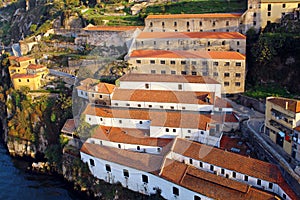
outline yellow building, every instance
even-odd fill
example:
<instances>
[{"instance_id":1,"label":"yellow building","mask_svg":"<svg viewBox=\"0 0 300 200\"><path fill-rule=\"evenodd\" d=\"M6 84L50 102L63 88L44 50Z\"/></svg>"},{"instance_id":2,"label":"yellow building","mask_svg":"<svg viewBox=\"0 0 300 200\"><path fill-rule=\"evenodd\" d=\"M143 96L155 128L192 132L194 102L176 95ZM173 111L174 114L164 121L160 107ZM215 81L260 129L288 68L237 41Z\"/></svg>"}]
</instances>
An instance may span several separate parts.
<instances>
[{"instance_id":1,"label":"yellow building","mask_svg":"<svg viewBox=\"0 0 300 200\"><path fill-rule=\"evenodd\" d=\"M9 70L10 75L12 75L16 73L27 73L27 67L31 64L36 64L35 59L33 58L23 56L25 57L22 57L10 56L9 59L10 63Z\"/></svg>"},{"instance_id":2,"label":"yellow building","mask_svg":"<svg viewBox=\"0 0 300 200\"><path fill-rule=\"evenodd\" d=\"M49 71L46 66L34 64L30 64L27 68L27 74L35 74L39 76L40 78L44 78L49 72Z\"/></svg>"},{"instance_id":3,"label":"yellow building","mask_svg":"<svg viewBox=\"0 0 300 200\"><path fill-rule=\"evenodd\" d=\"M289 99L285 98L277 97L269 97L266 101L265 124L265 133L269 136L272 141L282 148L290 155L294 158L298 157L298 160L300 155L296 156L297 152L297 146L298 145L294 144L296 140L294 129L300 126L300 100Z\"/></svg>"},{"instance_id":4,"label":"yellow building","mask_svg":"<svg viewBox=\"0 0 300 200\"><path fill-rule=\"evenodd\" d=\"M38 75L32 74L15 74L11 76L12 81L13 85L16 90L20 89L22 87L27 87L31 89L29 90L35 90L39 89L41 85L40 81L40 77Z\"/></svg>"}]
</instances>

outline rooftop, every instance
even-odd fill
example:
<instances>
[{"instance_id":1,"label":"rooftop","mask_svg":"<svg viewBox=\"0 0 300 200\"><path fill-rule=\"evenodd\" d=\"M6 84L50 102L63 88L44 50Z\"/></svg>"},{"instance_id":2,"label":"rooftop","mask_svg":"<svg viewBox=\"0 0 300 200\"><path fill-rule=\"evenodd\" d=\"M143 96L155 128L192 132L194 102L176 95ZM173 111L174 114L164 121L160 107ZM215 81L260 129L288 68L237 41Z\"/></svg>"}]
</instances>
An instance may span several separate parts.
<instances>
[{"instance_id":1,"label":"rooftop","mask_svg":"<svg viewBox=\"0 0 300 200\"><path fill-rule=\"evenodd\" d=\"M12 79L21 78L35 78L39 76L35 74L15 74L11 76Z\"/></svg>"},{"instance_id":2,"label":"rooftop","mask_svg":"<svg viewBox=\"0 0 300 200\"><path fill-rule=\"evenodd\" d=\"M184 164L174 160L166 159L161 171L160 176L172 182L182 186L188 189L204 195L214 199L275 199L275 196L266 192L259 190L253 188L243 183L207 172L195 168L195 167Z\"/></svg>"},{"instance_id":3,"label":"rooftop","mask_svg":"<svg viewBox=\"0 0 300 200\"><path fill-rule=\"evenodd\" d=\"M148 15L146 19L166 19L187 18L240 18L242 15L242 13L209 13L205 14L177 14L159 15Z\"/></svg>"},{"instance_id":4,"label":"rooftop","mask_svg":"<svg viewBox=\"0 0 300 200\"><path fill-rule=\"evenodd\" d=\"M180 75L160 74L142 74L128 73L130 74L126 74L119 79L121 83L122 81L135 82L162 82L181 83L193 83L212 84L219 84L217 85L221 84L213 79L207 77L190 75Z\"/></svg>"},{"instance_id":5,"label":"rooftop","mask_svg":"<svg viewBox=\"0 0 300 200\"><path fill-rule=\"evenodd\" d=\"M22 57L16 57L14 60L18 62L22 62L36 59L34 58L24 56Z\"/></svg>"},{"instance_id":6,"label":"rooftop","mask_svg":"<svg viewBox=\"0 0 300 200\"><path fill-rule=\"evenodd\" d=\"M290 99L279 97L268 97L267 100L267 102L270 102L279 106L285 109L286 109L286 105L287 106L287 110L297 113L299 113L300 111L300 100Z\"/></svg>"},{"instance_id":7,"label":"rooftop","mask_svg":"<svg viewBox=\"0 0 300 200\"><path fill-rule=\"evenodd\" d=\"M115 88L115 85L110 84L101 82L97 84L94 80L96 79L87 80L86 78L85 82L81 83L82 84L78 86L75 88L79 90L86 91L95 92L105 94L111 94ZM90 84L87 83L90 81Z\"/></svg>"},{"instance_id":8,"label":"rooftop","mask_svg":"<svg viewBox=\"0 0 300 200\"><path fill-rule=\"evenodd\" d=\"M85 142L81 148L81 152L85 153L97 158L112 162L129 167L147 172L154 173L158 172L160 170L164 157L160 155L141 153L127 150L103 146L96 144L92 144Z\"/></svg>"},{"instance_id":9,"label":"rooftop","mask_svg":"<svg viewBox=\"0 0 300 200\"><path fill-rule=\"evenodd\" d=\"M133 50L130 55L129 57L132 58L176 58L197 59L222 59L241 60L245 60L245 55L242 54L238 52L230 51L194 51L174 50Z\"/></svg>"},{"instance_id":10,"label":"rooftop","mask_svg":"<svg viewBox=\"0 0 300 200\"><path fill-rule=\"evenodd\" d=\"M152 102L173 103L177 103L196 104L200 104L213 105L214 99L214 93L202 92L177 91L161 90L142 90L120 89L116 89L113 95L112 100L133 101L148 102ZM210 98L210 103L207 102L206 98Z\"/></svg>"},{"instance_id":11,"label":"rooftop","mask_svg":"<svg viewBox=\"0 0 300 200\"><path fill-rule=\"evenodd\" d=\"M278 168L275 165L255 159L230 152L202 144L181 139L178 138L175 142L173 149L174 152L181 154L185 156L199 160L221 167L254 177L256 177L268 181L277 183L281 181L280 172Z\"/></svg>"},{"instance_id":12,"label":"rooftop","mask_svg":"<svg viewBox=\"0 0 300 200\"><path fill-rule=\"evenodd\" d=\"M87 78L85 79L81 81L80 80L80 85L94 85L100 82L100 80L91 78Z\"/></svg>"},{"instance_id":13,"label":"rooftop","mask_svg":"<svg viewBox=\"0 0 300 200\"><path fill-rule=\"evenodd\" d=\"M141 32L137 38L138 39L167 39L173 38L175 39L184 38L201 39L199 38L218 39L246 39L246 36L238 32L158 32Z\"/></svg>"},{"instance_id":14,"label":"rooftop","mask_svg":"<svg viewBox=\"0 0 300 200\"><path fill-rule=\"evenodd\" d=\"M68 119L65 123L62 129L61 128L61 132L68 133L72 133L76 130L75 121L74 119Z\"/></svg>"},{"instance_id":15,"label":"rooftop","mask_svg":"<svg viewBox=\"0 0 300 200\"><path fill-rule=\"evenodd\" d=\"M26 68L29 69L40 69L45 68L47 67L43 65L31 64Z\"/></svg>"}]
</instances>

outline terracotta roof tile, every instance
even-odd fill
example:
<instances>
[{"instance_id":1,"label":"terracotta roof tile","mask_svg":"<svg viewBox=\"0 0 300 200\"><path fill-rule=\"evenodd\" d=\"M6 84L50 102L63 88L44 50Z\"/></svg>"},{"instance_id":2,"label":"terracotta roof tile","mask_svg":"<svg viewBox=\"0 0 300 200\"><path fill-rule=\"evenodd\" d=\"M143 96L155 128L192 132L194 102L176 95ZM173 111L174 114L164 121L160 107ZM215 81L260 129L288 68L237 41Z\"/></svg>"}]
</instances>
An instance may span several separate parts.
<instances>
[{"instance_id":1,"label":"terracotta roof tile","mask_svg":"<svg viewBox=\"0 0 300 200\"><path fill-rule=\"evenodd\" d=\"M88 154L97 158L112 162L129 167L151 173L158 171L161 167L164 157L160 155L151 154L134 152L133 151L129 151L122 149L115 148L103 146L100 145L87 143L85 142L81 148L81 152Z\"/></svg>"},{"instance_id":2,"label":"terracotta roof tile","mask_svg":"<svg viewBox=\"0 0 300 200\"><path fill-rule=\"evenodd\" d=\"M201 59L224 59L241 60L245 60L245 55L242 54L238 52L230 51L193 51L173 50L133 50L130 55L129 57L132 58L172 58Z\"/></svg>"},{"instance_id":3,"label":"terracotta roof tile","mask_svg":"<svg viewBox=\"0 0 300 200\"><path fill-rule=\"evenodd\" d=\"M89 104L88 105L83 113L84 114L106 117L107 118L123 118L130 119L151 120L151 126L177 127L186 128L197 128L201 130L205 130L209 129L208 124L211 123L218 123L229 122L238 123L237 119L235 118L233 114L216 114L212 115L208 114L200 114L197 112L185 112L178 110L179 111L173 110L160 110L125 108L114 108L102 107Z\"/></svg>"},{"instance_id":4,"label":"terracotta roof tile","mask_svg":"<svg viewBox=\"0 0 300 200\"><path fill-rule=\"evenodd\" d=\"M148 134L149 136L149 130L139 129L121 128L111 127L99 126L94 132L92 135L92 138L96 138L98 139L105 140L113 142L117 142L131 144L135 144L148 146L152 146L163 147L172 144L173 139L159 138L155 138L147 136Z\"/></svg>"},{"instance_id":5,"label":"terracotta roof tile","mask_svg":"<svg viewBox=\"0 0 300 200\"><path fill-rule=\"evenodd\" d=\"M295 130L299 132L300 132L300 126L298 126L293 129Z\"/></svg>"},{"instance_id":6,"label":"terracotta roof tile","mask_svg":"<svg viewBox=\"0 0 300 200\"><path fill-rule=\"evenodd\" d=\"M220 83L210 78L201 76L185 75L180 75L160 74L144 74L140 73L138 74L132 73L131 73L123 75L119 80L121 81L136 82L161 82L190 83L194 83L213 84L220 84Z\"/></svg>"},{"instance_id":7,"label":"terracotta roof tile","mask_svg":"<svg viewBox=\"0 0 300 200\"><path fill-rule=\"evenodd\" d=\"M65 123L62 129L61 128L61 132L68 133L72 133L76 130L75 121L74 119L68 119Z\"/></svg>"},{"instance_id":8,"label":"terracotta roof tile","mask_svg":"<svg viewBox=\"0 0 300 200\"><path fill-rule=\"evenodd\" d=\"M35 78L39 75L33 74L15 74L11 76L12 79L21 78Z\"/></svg>"},{"instance_id":9,"label":"terracotta roof tile","mask_svg":"<svg viewBox=\"0 0 300 200\"><path fill-rule=\"evenodd\" d=\"M22 62L27 61L35 59L33 58L24 56L22 57L18 57L14 59L14 60L18 62Z\"/></svg>"},{"instance_id":10,"label":"terracotta roof tile","mask_svg":"<svg viewBox=\"0 0 300 200\"><path fill-rule=\"evenodd\" d=\"M246 36L238 32L158 32L142 32L138 35L137 39L156 39L154 40L161 39L168 39L175 38L173 39L187 38L198 39L202 38L215 39L246 39Z\"/></svg>"},{"instance_id":11,"label":"terracotta roof tile","mask_svg":"<svg viewBox=\"0 0 300 200\"><path fill-rule=\"evenodd\" d=\"M141 26L88 26L90 27L85 27L84 30L89 31L114 31L119 32L133 30L139 28L139 29L143 29L145 27Z\"/></svg>"},{"instance_id":12,"label":"terracotta roof tile","mask_svg":"<svg viewBox=\"0 0 300 200\"><path fill-rule=\"evenodd\" d=\"M178 138L175 143L173 151L182 155L215 165L221 167L248 175L272 182L278 182L280 179L280 171L275 165L255 159L247 157L230 152L202 144L181 139Z\"/></svg>"},{"instance_id":13,"label":"terracotta roof tile","mask_svg":"<svg viewBox=\"0 0 300 200\"><path fill-rule=\"evenodd\" d=\"M279 97L271 97L267 98L267 101L277 105L283 108L286 108L286 104L288 106L288 110L293 111L291 112L299 113L300 111L300 100L290 99Z\"/></svg>"},{"instance_id":14,"label":"terracotta roof tile","mask_svg":"<svg viewBox=\"0 0 300 200\"><path fill-rule=\"evenodd\" d=\"M203 104L212 105L211 103L213 103L214 93L202 92L177 91L159 90L142 90L120 89L116 89L113 95L112 100L132 101L149 102L153 102L174 103L199 104ZM206 102L206 101L207 96L211 100L210 103Z\"/></svg>"},{"instance_id":15,"label":"terracotta roof tile","mask_svg":"<svg viewBox=\"0 0 300 200\"><path fill-rule=\"evenodd\" d=\"M243 15L240 13L209 13L205 14L177 14L159 15L148 15L146 19L164 19L173 18L171 19L180 18L239 18Z\"/></svg>"},{"instance_id":16,"label":"terracotta roof tile","mask_svg":"<svg viewBox=\"0 0 300 200\"><path fill-rule=\"evenodd\" d=\"M161 172L161 177L162 177L174 183L182 186L188 189L204 195L214 199L238 199L242 200L247 199L275 199L275 196L266 192L252 188L244 183L239 182L220 176L207 172L199 170L192 166L188 166L185 164L174 160L166 159Z\"/></svg>"},{"instance_id":17,"label":"terracotta roof tile","mask_svg":"<svg viewBox=\"0 0 300 200\"><path fill-rule=\"evenodd\" d=\"M116 86L111 84L100 82L99 84L97 80L93 79L86 79L83 81L79 83L82 85L77 86L76 89L84 91L94 92L99 93L106 94L110 94L114 91L115 87Z\"/></svg>"},{"instance_id":18,"label":"terracotta roof tile","mask_svg":"<svg viewBox=\"0 0 300 200\"><path fill-rule=\"evenodd\" d=\"M31 64L26 68L29 69L38 69L45 68L47 67L43 65Z\"/></svg>"}]
</instances>

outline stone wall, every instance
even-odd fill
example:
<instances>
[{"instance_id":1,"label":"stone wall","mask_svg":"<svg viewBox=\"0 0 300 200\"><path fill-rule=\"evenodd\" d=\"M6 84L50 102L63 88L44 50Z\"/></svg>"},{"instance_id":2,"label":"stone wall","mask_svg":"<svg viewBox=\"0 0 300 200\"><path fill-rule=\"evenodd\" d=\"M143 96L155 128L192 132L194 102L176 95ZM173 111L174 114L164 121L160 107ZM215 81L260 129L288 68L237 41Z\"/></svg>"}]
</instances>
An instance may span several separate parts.
<instances>
[{"instance_id":1,"label":"stone wall","mask_svg":"<svg viewBox=\"0 0 300 200\"><path fill-rule=\"evenodd\" d=\"M265 113L265 103L262 102L256 99L242 95L238 95L237 101L240 102L238 103L244 106L248 106L246 107L252 108L257 111L263 113Z\"/></svg>"}]
</instances>

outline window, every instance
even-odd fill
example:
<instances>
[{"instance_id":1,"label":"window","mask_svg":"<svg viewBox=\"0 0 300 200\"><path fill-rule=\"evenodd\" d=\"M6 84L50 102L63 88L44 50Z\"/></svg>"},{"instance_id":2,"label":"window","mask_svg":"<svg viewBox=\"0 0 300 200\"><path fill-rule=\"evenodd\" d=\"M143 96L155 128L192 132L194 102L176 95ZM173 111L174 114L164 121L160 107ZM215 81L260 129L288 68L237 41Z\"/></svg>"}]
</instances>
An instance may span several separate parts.
<instances>
[{"instance_id":1,"label":"window","mask_svg":"<svg viewBox=\"0 0 300 200\"><path fill-rule=\"evenodd\" d=\"M268 11L271 11L271 4L268 4Z\"/></svg>"},{"instance_id":2,"label":"window","mask_svg":"<svg viewBox=\"0 0 300 200\"><path fill-rule=\"evenodd\" d=\"M190 62L193 64L191 65L196 65L198 63L195 61Z\"/></svg>"},{"instance_id":3,"label":"window","mask_svg":"<svg viewBox=\"0 0 300 200\"><path fill-rule=\"evenodd\" d=\"M176 131L176 129L173 129L174 134Z\"/></svg>"},{"instance_id":4,"label":"window","mask_svg":"<svg viewBox=\"0 0 300 200\"><path fill-rule=\"evenodd\" d=\"M91 118L89 116L88 120L91 121Z\"/></svg>"},{"instance_id":5,"label":"window","mask_svg":"<svg viewBox=\"0 0 300 200\"><path fill-rule=\"evenodd\" d=\"M130 104L128 103L126 103L126 106L130 106Z\"/></svg>"},{"instance_id":6,"label":"window","mask_svg":"<svg viewBox=\"0 0 300 200\"><path fill-rule=\"evenodd\" d=\"M241 62L236 62L236 66L240 67L241 66Z\"/></svg>"},{"instance_id":7,"label":"window","mask_svg":"<svg viewBox=\"0 0 300 200\"><path fill-rule=\"evenodd\" d=\"M138 104L138 107L141 107L141 104Z\"/></svg>"},{"instance_id":8,"label":"window","mask_svg":"<svg viewBox=\"0 0 300 200\"><path fill-rule=\"evenodd\" d=\"M146 90L147 89L149 89L149 84L147 82L145 85Z\"/></svg>"},{"instance_id":9,"label":"window","mask_svg":"<svg viewBox=\"0 0 300 200\"><path fill-rule=\"evenodd\" d=\"M218 72L214 72L213 75L214 76L218 76Z\"/></svg>"},{"instance_id":10,"label":"window","mask_svg":"<svg viewBox=\"0 0 300 200\"><path fill-rule=\"evenodd\" d=\"M226 62L225 61L224 66L230 66L230 62Z\"/></svg>"},{"instance_id":11,"label":"window","mask_svg":"<svg viewBox=\"0 0 300 200\"><path fill-rule=\"evenodd\" d=\"M121 144L118 144L118 148L121 148Z\"/></svg>"},{"instance_id":12,"label":"window","mask_svg":"<svg viewBox=\"0 0 300 200\"><path fill-rule=\"evenodd\" d=\"M178 90L182 90L182 84L178 84Z\"/></svg>"},{"instance_id":13,"label":"window","mask_svg":"<svg viewBox=\"0 0 300 200\"><path fill-rule=\"evenodd\" d=\"M144 175L142 175L142 182L147 183L148 183L148 176Z\"/></svg>"},{"instance_id":14,"label":"window","mask_svg":"<svg viewBox=\"0 0 300 200\"><path fill-rule=\"evenodd\" d=\"M143 122L141 121L139 121L139 124L143 124Z\"/></svg>"},{"instance_id":15,"label":"window","mask_svg":"<svg viewBox=\"0 0 300 200\"><path fill-rule=\"evenodd\" d=\"M164 129L167 131L165 132L169 132L169 128Z\"/></svg>"},{"instance_id":16,"label":"window","mask_svg":"<svg viewBox=\"0 0 300 200\"><path fill-rule=\"evenodd\" d=\"M253 17L256 17L256 12L254 12L253 15Z\"/></svg>"},{"instance_id":17,"label":"window","mask_svg":"<svg viewBox=\"0 0 300 200\"><path fill-rule=\"evenodd\" d=\"M151 23L150 21L150 27L154 26L153 25L152 21Z\"/></svg>"},{"instance_id":18,"label":"window","mask_svg":"<svg viewBox=\"0 0 300 200\"><path fill-rule=\"evenodd\" d=\"M283 199L286 199L286 194L283 194L282 198L283 196Z\"/></svg>"},{"instance_id":19,"label":"window","mask_svg":"<svg viewBox=\"0 0 300 200\"><path fill-rule=\"evenodd\" d=\"M200 21L199 24L199 26L202 26L202 21Z\"/></svg>"},{"instance_id":20,"label":"window","mask_svg":"<svg viewBox=\"0 0 300 200\"><path fill-rule=\"evenodd\" d=\"M92 98L93 97L96 95L92 94Z\"/></svg>"},{"instance_id":21,"label":"window","mask_svg":"<svg viewBox=\"0 0 300 200\"><path fill-rule=\"evenodd\" d=\"M240 87L240 82L235 82L235 86L238 87Z\"/></svg>"},{"instance_id":22,"label":"window","mask_svg":"<svg viewBox=\"0 0 300 200\"><path fill-rule=\"evenodd\" d=\"M212 26L215 26L216 24L215 20L214 22L213 20Z\"/></svg>"},{"instance_id":23,"label":"window","mask_svg":"<svg viewBox=\"0 0 300 200\"><path fill-rule=\"evenodd\" d=\"M190 164L193 164L193 159L190 158L189 161Z\"/></svg>"},{"instance_id":24,"label":"window","mask_svg":"<svg viewBox=\"0 0 300 200\"><path fill-rule=\"evenodd\" d=\"M148 105L149 108L152 108L152 105Z\"/></svg>"},{"instance_id":25,"label":"window","mask_svg":"<svg viewBox=\"0 0 300 200\"><path fill-rule=\"evenodd\" d=\"M230 77L230 73L224 73L224 77Z\"/></svg>"},{"instance_id":26,"label":"window","mask_svg":"<svg viewBox=\"0 0 300 200\"><path fill-rule=\"evenodd\" d=\"M237 45L240 45L240 43L241 42L237 41Z\"/></svg>"},{"instance_id":27,"label":"window","mask_svg":"<svg viewBox=\"0 0 300 200\"><path fill-rule=\"evenodd\" d=\"M244 181L248 181L248 176L246 174L244 177Z\"/></svg>"},{"instance_id":28,"label":"window","mask_svg":"<svg viewBox=\"0 0 300 200\"><path fill-rule=\"evenodd\" d=\"M187 29L187 32L190 32L190 29Z\"/></svg>"},{"instance_id":29,"label":"window","mask_svg":"<svg viewBox=\"0 0 300 200\"><path fill-rule=\"evenodd\" d=\"M224 82L224 86L229 86L229 82Z\"/></svg>"},{"instance_id":30,"label":"window","mask_svg":"<svg viewBox=\"0 0 300 200\"><path fill-rule=\"evenodd\" d=\"M160 63L161 64L165 64L165 60L161 60Z\"/></svg>"},{"instance_id":31,"label":"window","mask_svg":"<svg viewBox=\"0 0 300 200\"><path fill-rule=\"evenodd\" d=\"M273 183L269 183L269 189L272 189L273 187Z\"/></svg>"},{"instance_id":32,"label":"window","mask_svg":"<svg viewBox=\"0 0 300 200\"><path fill-rule=\"evenodd\" d=\"M163 109L163 106L160 106L161 109Z\"/></svg>"},{"instance_id":33,"label":"window","mask_svg":"<svg viewBox=\"0 0 300 200\"><path fill-rule=\"evenodd\" d=\"M169 41L166 41L166 44L169 45Z\"/></svg>"},{"instance_id":34,"label":"window","mask_svg":"<svg viewBox=\"0 0 300 200\"><path fill-rule=\"evenodd\" d=\"M232 175L235 179L236 177L236 172L233 172Z\"/></svg>"},{"instance_id":35,"label":"window","mask_svg":"<svg viewBox=\"0 0 300 200\"><path fill-rule=\"evenodd\" d=\"M187 107L182 107L182 110L185 110L186 108Z\"/></svg>"},{"instance_id":36,"label":"window","mask_svg":"<svg viewBox=\"0 0 300 200\"><path fill-rule=\"evenodd\" d=\"M189 133L191 133L191 130L186 131Z\"/></svg>"},{"instance_id":37,"label":"window","mask_svg":"<svg viewBox=\"0 0 300 200\"><path fill-rule=\"evenodd\" d=\"M156 41L154 41L153 44L156 45Z\"/></svg>"},{"instance_id":38,"label":"window","mask_svg":"<svg viewBox=\"0 0 300 200\"><path fill-rule=\"evenodd\" d=\"M170 64L175 65L175 61L173 59L172 61L171 59Z\"/></svg>"},{"instance_id":39,"label":"window","mask_svg":"<svg viewBox=\"0 0 300 200\"><path fill-rule=\"evenodd\" d=\"M176 29L173 31L177 32L179 30Z\"/></svg>"},{"instance_id":40,"label":"window","mask_svg":"<svg viewBox=\"0 0 300 200\"><path fill-rule=\"evenodd\" d=\"M162 150L159 148L157 148L157 152L160 152Z\"/></svg>"},{"instance_id":41,"label":"window","mask_svg":"<svg viewBox=\"0 0 300 200\"><path fill-rule=\"evenodd\" d=\"M122 124L122 120L119 120L119 123Z\"/></svg>"},{"instance_id":42,"label":"window","mask_svg":"<svg viewBox=\"0 0 300 200\"><path fill-rule=\"evenodd\" d=\"M259 179L257 179L257 185L261 185L261 180Z\"/></svg>"},{"instance_id":43,"label":"window","mask_svg":"<svg viewBox=\"0 0 300 200\"><path fill-rule=\"evenodd\" d=\"M197 75L197 72L196 71L192 71L192 75Z\"/></svg>"},{"instance_id":44,"label":"window","mask_svg":"<svg viewBox=\"0 0 300 200\"><path fill-rule=\"evenodd\" d=\"M185 71L181 71L182 76L183 75L186 75L188 73Z\"/></svg>"},{"instance_id":45,"label":"window","mask_svg":"<svg viewBox=\"0 0 300 200\"><path fill-rule=\"evenodd\" d=\"M151 74L155 74L156 72L156 70L151 70Z\"/></svg>"},{"instance_id":46,"label":"window","mask_svg":"<svg viewBox=\"0 0 300 200\"><path fill-rule=\"evenodd\" d=\"M124 177L128 178L129 176L129 171L125 169L123 169L123 173Z\"/></svg>"},{"instance_id":47,"label":"window","mask_svg":"<svg viewBox=\"0 0 300 200\"><path fill-rule=\"evenodd\" d=\"M213 62L213 66L218 66L218 62Z\"/></svg>"},{"instance_id":48,"label":"window","mask_svg":"<svg viewBox=\"0 0 300 200\"><path fill-rule=\"evenodd\" d=\"M30 82L28 78L27 81L28 82Z\"/></svg>"},{"instance_id":49,"label":"window","mask_svg":"<svg viewBox=\"0 0 300 200\"><path fill-rule=\"evenodd\" d=\"M161 70L161 74L166 74L166 71L165 70Z\"/></svg>"},{"instance_id":50,"label":"window","mask_svg":"<svg viewBox=\"0 0 300 200\"><path fill-rule=\"evenodd\" d=\"M181 61L181 65L186 65L186 61Z\"/></svg>"},{"instance_id":51,"label":"window","mask_svg":"<svg viewBox=\"0 0 300 200\"><path fill-rule=\"evenodd\" d=\"M270 25L271 23L272 22L268 20L267 23L267 25Z\"/></svg>"},{"instance_id":52,"label":"window","mask_svg":"<svg viewBox=\"0 0 300 200\"><path fill-rule=\"evenodd\" d=\"M214 166L212 165L210 165L210 170L213 171L214 171Z\"/></svg>"},{"instance_id":53,"label":"window","mask_svg":"<svg viewBox=\"0 0 300 200\"><path fill-rule=\"evenodd\" d=\"M99 98L102 98L102 95L99 95Z\"/></svg>"},{"instance_id":54,"label":"window","mask_svg":"<svg viewBox=\"0 0 300 200\"><path fill-rule=\"evenodd\" d=\"M176 71L172 70L171 73L172 74L176 74Z\"/></svg>"},{"instance_id":55,"label":"window","mask_svg":"<svg viewBox=\"0 0 300 200\"><path fill-rule=\"evenodd\" d=\"M165 23L163 21L162 24L163 28L165 25Z\"/></svg>"},{"instance_id":56,"label":"window","mask_svg":"<svg viewBox=\"0 0 300 200\"><path fill-rule=\"evenodd\" d=\"M107 172L111 172L111 168L110 165L106 164L105 167Z\"/></svg>"},{"instance_id":57,"label":"window","mask_svg":"<svg viewBox=\"0 0 300 200\"><path fill-rule=\"evenodd\" d=\"M235 76L237 77L241 77L241 73L236 73Z\"/></svg>"},{"instance_id":58,"label":"window","mask_svg":"<svg viewBox=\"0 0 300 200\"><path fill-rule=\"evenodd\" d=\"M203 167L203 163L201 162L199 162L199 165L202 169Z\"/></svg>"},{"instance_id":59,"label":"window","mask_svg":"<svg viewBox=\"0 0 300 200\"><path fill-rule=\"evenodd\" d=\"M141 60L136 60L137 65L138 64L141 64Z\"/></svg>"},{"instance_id":60,"label":"window","mask_svg":"<svg viewBox=\"0 0 300 200\"><path fill-rule=\"evenodd\" d=\"M225 41L222 41L222 45L225 45Z\"/></svg>"},{"instance_id":61,"label":"window","mask_svg":"<svg viewBox=\"0 0 300 200\"><path fill-rule=\"evenodd\" d=\"M208 40L207 45L210 46L210 41L209 42Z\"/></svg>"},{"instance_id":62,"label":"window","mask_svg":"<svg viewBox=\"0 0 300 200\"><path fill-rule=\"evenodd\" d=\"M204 76L208 76L208 72L202 72L203 77Z\"/></svg>"},{"instance_id":63,"label":"window","mask_svg":"<svg viewBox=\"0 0 300 200\"><path fill-rule=\"evenodd\" d=\"M20 83L21 81L21 79L17 79L19 80ZM82 94L83 94L82 90L81 93Z\"/></svg>"},{"instance_id":64,"label":"window","mask_svg":"<svg viewBox=\"0 0 300 200\"><path fill-rule=\"evenodd\" d=\"M253 26L257 25L256 24L256 21L253 21Z\"/></svg>"},{"instance_id":65,"label":"window","mask_svg":"<svg viewBox=\"0 0 300 200\"><path fill-rule=\"evenodd\" d=\"M103 121L103 118L100 118L100 121Z\"/></svg>"},{"instance_id":66,"label":"window","mask_svg":"<svg viewBox=\"0 0 300 200\"><path fill-rule=\"evenodd\" d=\"M221 174L225 174L225 170L223 169L221 169Z\"/></svg>"},{"instance_id":67,"label":"window","mask_svg":"<svg viewBox=\"0 0 300 200\"><path fill-rule=\"evenodd\" d=\"M201 200L201 198L200 197L195 195L194 198L194 200Z\"/></svg>"},{"instance_id":68,"label":"window","mask_svg":"<svg viewBox=\"0 0 300 200\"><path fill-rule=\"evenodd\" d=\"M155 64L155 60L150 60L150 64Z\"/></svg>"},{"instance_id":69,"label":"window","mask_svg":"<svg viewBox=\"0 0 300 200\"><path fill-rule=\"evenodd\" d=\"M229 32L229 29L226 29L226 32Z\"/></svg>"},{"instance_id":70,"label":"window","mask_svg":"<svg viewBox=\"0 0 300 200\"><path fill-rule=\"evenodd\" d=\"M200 28L200 32L203 32L202 28L201 30Z\"/></svg>"},{"instance_id":71,"label":"window","mask_svg":"<svg viewBox=\"0 0 300 200\"><path fill-rule=\"evenodd\" d=\"M179 189L177 187L173 187L173 194L177 196L179 196Z\"/></svg>"},{"instance_id":72,"label":"window","mask_svg":"<svg viewBox=\"0 0 300 200\"><path fill-rule=\"evenodd\" d=\"M137 150L139 151L140 150L140 146L137 146Z\"/></svg>"},{"instance_id":73,"label":"window","mask_svg":"<svg viewBox=\"0 0 300 200\"><path fill-rule=\"evenodd\" d=\"M202 66L208 66L208 62L207 61L203 61L202 64Z\"/></svg>"},{"instance_id":74,"label":"window","mask_svg":"<svg viewBox=\"0 0 300 200\"><path fill-rule=\"evenodd\" d=\"M95 166L95 163L93 159L88 160L90 161L90 165L93 166Z\"/></svg>"},{"instance_id":75,"label":"window","mask_svg":"<svg viewBox=\"0 0 300 200\"><path fill-rule=\"evenodd\" d=\"M190 24L188 23L190 22L187 22L187 26L188 28Z\"/></svg>"},{"instance_id":76,"label":"window","mask_svg":"<svg viewBox=\"0 0 300 200\"><path fill-rule=\"evenodd\" d=\"M286 6L286 4L282 4L282 8L285 8Z\"/></svg>"},{"instance_id":77,"label":"window","mask_svg":"<svg viewBox=\"0 0 300 200\"><path fill-rule=\"evenodd\" d=\"M204 131L199 132L201 133L202 136L204 133Z\"/></svg>"},{"instance_id":78,"label":"window","mask_svg":"<svg viewBox=\"0 0 300 200\"><path fill-rule=\"evenodd\" d=\"M176 27L177 26L177 22L174 22L174 26Z\"/></svg>"}]
</instances>

